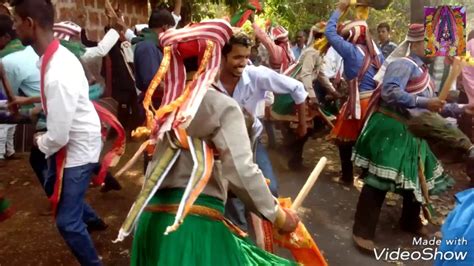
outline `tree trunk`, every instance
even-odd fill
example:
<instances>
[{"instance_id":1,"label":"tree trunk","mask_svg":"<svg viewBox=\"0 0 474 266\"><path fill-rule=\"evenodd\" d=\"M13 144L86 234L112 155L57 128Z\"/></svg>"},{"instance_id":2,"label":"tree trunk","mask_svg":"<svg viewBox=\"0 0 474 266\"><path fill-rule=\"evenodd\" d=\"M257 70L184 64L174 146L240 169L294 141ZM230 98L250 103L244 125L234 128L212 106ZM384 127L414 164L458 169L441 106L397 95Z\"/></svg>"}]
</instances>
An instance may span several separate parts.
<instances>
[{"instance_id":1,"label":"tree trunk","mask_svg":"<svg viewBox=\"0 0 474 266\"><path fill-rule=\"evenodd\" d=\"M420 23L424 24L424 6L428 6L431 2L428 0L410 0L410 22L413 23Z\"/></svg>"}]
</instances>

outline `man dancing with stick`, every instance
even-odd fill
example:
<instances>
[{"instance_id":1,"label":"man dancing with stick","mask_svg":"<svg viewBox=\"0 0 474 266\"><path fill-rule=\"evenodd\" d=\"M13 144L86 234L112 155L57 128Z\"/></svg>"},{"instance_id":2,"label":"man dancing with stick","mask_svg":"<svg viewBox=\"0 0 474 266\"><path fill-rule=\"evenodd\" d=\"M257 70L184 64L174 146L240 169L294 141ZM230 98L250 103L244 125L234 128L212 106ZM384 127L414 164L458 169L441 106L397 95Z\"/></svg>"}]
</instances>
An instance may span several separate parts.
<instances>
[{"instance_id":1,"label":"man dancing with stick","mask_svg":"<svg viewBox=\"0 0 474 266\"><path fill-rule=\"evenodd\" d=\"M410 26L406 40L392 55L404 55L400 58L387 60L388 64L383 80L380 105L371 117L360 136L355 146L354 160L356 165L367 170L368 174L363 178L365 183L360 195L355 216L353 231L353 238L357 246L369 252L373 252L375 231L382 204L388 191L400 193L403 197L403 208L400 225L403 230L422 235L427 235L427 230L423 225L419 216L422 205L426 218L430 218L432 214L429 195L445 190L450 183L444 174L442 167L430 149L426 141L412 132L421 131L426 136L434 137L445 142L449 140L450 147L458 147L469 153L469 158L472 158L472 144L464 139L461 132L448 126L446 121L440 116L434 113L439 112L444 115L456 116L465 112L472 112L472 107L445 104L444 100L434 97L434 85L431 81L426 64L430 63L430 58L425 57L424 46L424 26L420 24L414 24ZM410 52L409 56L404 56L409 46Z\"/></svg>"}]
</instances>

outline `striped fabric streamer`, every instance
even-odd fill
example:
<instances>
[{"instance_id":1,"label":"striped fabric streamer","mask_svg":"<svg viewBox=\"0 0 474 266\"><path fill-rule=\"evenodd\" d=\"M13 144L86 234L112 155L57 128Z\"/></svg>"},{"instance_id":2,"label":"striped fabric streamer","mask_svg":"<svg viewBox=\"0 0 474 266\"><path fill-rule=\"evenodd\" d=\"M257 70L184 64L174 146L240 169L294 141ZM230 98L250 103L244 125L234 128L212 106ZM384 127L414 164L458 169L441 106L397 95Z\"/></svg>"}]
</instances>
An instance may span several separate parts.
<instances>
[{"instance_id":1,"label":"striped fabric streamer","mask_svg":"<svg viewBox=\"0 0 474 266\"><path fill-rule=\"evenodd\" d=\"M111 126L117 133L117 137L113 144L112 148L106 153L101 162L101 167L99 172L95 178L93 178L93 183L96 185L103 185L107 171L109 167L113 167L117 165L122 155L124 154L126 142L125 131L123 127L116 117L109 110L102 106L97 102L92 102L97 112L100 119L101 123L107 126ZM102 133L102 137L105 139L107 135L107 131Z\"/></svg>"},{"instance_id":2,"label":"striped fabric streamer","mask_svg":"<svg viewBox=\"0 0 474 266\"><path fill-rule=\"evenodd\" d=\"M141 190L130 210L119 231L119 234L114 243L122 241L132 232L141 214L148 203L161 185L167 175L179 156L181 151L180 149L176 149L168 145L163 152L162 155L153 167L149 167L153 170L147 172L147 177Z\"/></svg>"},{"instance_id":3,"label":"striped fabric streamer","mask_svg":"<svg viewBox=\"0 0 474 266\"><path fill-rule=\"evenodd\" d=\"M202 192L209 180L211 175L214 162L214 154L212 149L208 146L204 140L188 137L188 141L194 164L193 170L191 176L180 203L173 225L167 227L165 235L177 230L184 220L194 202Z\"/></svg>"}]
</instances>

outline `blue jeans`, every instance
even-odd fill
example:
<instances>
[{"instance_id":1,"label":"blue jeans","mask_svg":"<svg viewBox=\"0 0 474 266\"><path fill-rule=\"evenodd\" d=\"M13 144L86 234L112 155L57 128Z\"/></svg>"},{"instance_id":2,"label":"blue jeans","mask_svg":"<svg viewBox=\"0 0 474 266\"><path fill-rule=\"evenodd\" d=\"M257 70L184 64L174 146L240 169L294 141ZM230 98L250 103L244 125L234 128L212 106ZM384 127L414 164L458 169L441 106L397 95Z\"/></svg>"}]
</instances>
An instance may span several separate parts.
<instances>
[{"instance_id":1,"label":"blue jeans","mask_svg":"<svg viewBox=\"0 0 474 266\"><path fill-rule=\"evenodd\" d=\"M98 220L99 218L95 212L85 201L85 194L89 184L95 164L88 164L86 165L64 169L63 183L61 197L57 210L56 219L56 224L59 231L65 241L81 265L102 265L94 246L93 242L88 232L86 223ZM48 161L49 170L48 181L55 179L55 159L53 155Z\"/></svg>"},{"instance_id":2,"label":"blue jeans","mask_svg":"<svg viewBox=\"0 0 474 266\"><path fill-rule=\"evenodd\" d=\"M269 186L270 190L274 196L278 197L278 182L276 177L273 171L273 168L268 154L265 147L260 141L261 140L257 140L256 147L256 163L259 167L263 173L264 177L270 180L270 182Z\"/></svg>"},{"instance_id":3,"label":"blue jeans","mask_svg":"<svg viewBox=\"0 0 474 266\"><path fill-rule=\"evenodd\" d=\"M268 147L271 148L272 148L276 147L276 140L273 123L272 121L268 120L261 119L261 121L263 125L265 130L268 137Z\"/></svg>"}]
</instances>

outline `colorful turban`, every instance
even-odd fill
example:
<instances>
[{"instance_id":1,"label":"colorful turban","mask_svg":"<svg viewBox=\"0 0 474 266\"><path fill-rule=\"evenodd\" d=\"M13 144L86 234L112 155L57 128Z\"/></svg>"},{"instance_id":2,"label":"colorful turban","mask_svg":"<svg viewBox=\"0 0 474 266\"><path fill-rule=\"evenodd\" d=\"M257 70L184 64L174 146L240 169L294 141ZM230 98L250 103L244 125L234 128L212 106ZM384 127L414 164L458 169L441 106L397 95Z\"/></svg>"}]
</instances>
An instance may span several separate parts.
<instances>
[{"instance_id":1,"label":"colorful turban","mask_svg":"<svg viewBox=\"0 0 474 266\"><path fill-rule=\"evenodd\" d=\"M358 20L354 21L351 21L343 24L341 28L338 31L339 34L345 38L345 39L354 44L358 43L365 44L366 40L366 37L368 33L368 29L369 29L366 21L364 20Z\"/></svg>"},{"instance_id":2,"label":"colorful turban","mask_svg":"<svg viewBox=\"0 0 474 266\"><path fill-rule=\"evenodd\" d=\"M171 29L160 35L161 46L164 47L164 57L161 65L146 94L144 104L150 104L149 100L153 94L155 85L159 84L164 78L164 93L163 100L159 109L154 114L150 105L144 107L147 112L147 127L160 136L165 132L175 128L186 128L192 120L207 90L213 82L219 70L222 48L232 35L232 29L227 21L223 20L216 19L212 20L205 20L196 24L192 24L180 29ZM187 58L197 57L198 61L199 69L190 85L186 87L186 68L183 63Z\"/></svg>"},{"instance_id":3,"label":"colorful turban","mask_svg":"<svg viewBox=\"0 0 474 266\"><path fill-rule=\"evenodd\" d=\"M423 24L415 24L410 24L406 39L410 42L417 42L424 41L425 29Z\"/></svg>"},{"instance_id":4,"label":"colorful turban","mask_svg":"<svg viewBox=\"0 0 474 266\"><path fill-rule=\"evenodd\" d=\"M70 41L71 37L75 37L80 36L81 31L81 27L73 22L69 21L62 21L64 22L55 23L53 27L53 31L55 39Z\"/></svg>"}]
</instances>

